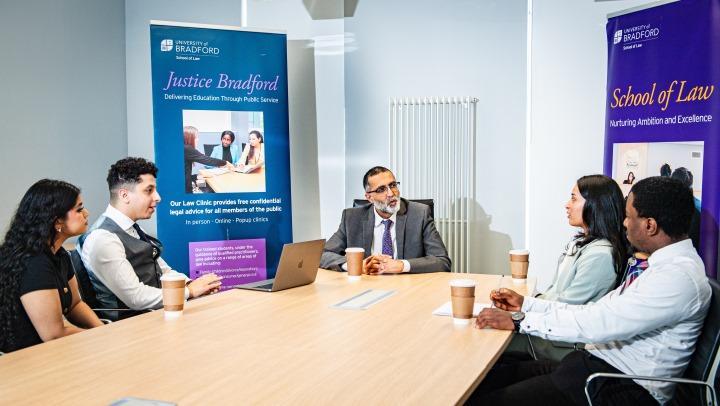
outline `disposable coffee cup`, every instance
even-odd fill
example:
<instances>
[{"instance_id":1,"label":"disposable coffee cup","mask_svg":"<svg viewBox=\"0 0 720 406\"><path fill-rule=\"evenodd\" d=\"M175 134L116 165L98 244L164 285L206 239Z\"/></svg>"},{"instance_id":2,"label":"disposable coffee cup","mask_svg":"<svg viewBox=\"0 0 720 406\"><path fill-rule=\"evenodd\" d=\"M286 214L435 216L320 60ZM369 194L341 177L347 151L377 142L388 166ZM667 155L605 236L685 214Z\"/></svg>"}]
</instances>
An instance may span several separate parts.
<instances>
[{"instance_id":1,"label":"disposable coffee cup","mask_svg":"<svg viewBox=\"0 0 720 406\"><path fill-rule=\"evenodd\" d=\"M356 281L361 279L363 262L364 256L364 249L356 247L351 247L345 249L346 255L346 259L348 279L351 281Z\"/></svg>"},{"instance_id":2,"label":"disposable coffee cup","mask_svg":"<svg viewBox=\"0 0 720 406\"><path fill-rule=\"evenodd\" d=\"M526 283L527 279L528 270L529 264L529 251L524 249L520 249L516 250L509 250L510 268L513 283L518 285Z\"/></svg>"},{"instance_id":3,"label":"disposable coffee cup","mask_svg":"<svg viewBox=\"0 0 720 406\"><path fill-rule=\"evenodd\" d=\"M458 325L468 325L473 315L473 309L475 301L475 290L476 282L471 279L458 279L450 281L453 322Z\"/></svg>"},{"instance_id":4,"label":"disposable coffee cup","mask_svg":"<svg viewBox=\"0 0 720 406\"><path fill-rule=\"evenodd\" d=\"M185 290L186 280L181 274L174 273L164 273L160 279L162 286L164 317L167 320L171 320L179 318L182 315L185 301Z\"/></svg>"}]
</instances>

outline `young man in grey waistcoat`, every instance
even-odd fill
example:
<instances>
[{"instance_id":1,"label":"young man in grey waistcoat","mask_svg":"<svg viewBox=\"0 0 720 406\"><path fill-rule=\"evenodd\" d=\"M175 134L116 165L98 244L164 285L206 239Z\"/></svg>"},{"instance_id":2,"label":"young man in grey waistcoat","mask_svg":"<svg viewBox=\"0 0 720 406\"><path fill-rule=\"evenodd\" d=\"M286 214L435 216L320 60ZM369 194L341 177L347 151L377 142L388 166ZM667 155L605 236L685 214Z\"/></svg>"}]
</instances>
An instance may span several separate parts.
<instances>
[{"instance_id":1,"label":"young man in grey waistcoat","mask_svg":"<svg viewBox=\"0 0 720 406\"><path fill-rule=\"evenodd\" d=\"M160 256L163 247L159 240L146 234L135 221L151 218L160 199L156 186L156 176L158 169L153 163L141 158L128 157L120 160L111 166L107 178L110 194L110 203L106 210L81 240L80 246L81 256L97 295L97 299L104 308L127 308L135 310L157 309L162 307L162 291L160 281L161 275L166 272L175 272ZM220 278L214 274L207 274L193 281L188 280L185 296L188 299L216 292L220 286Z\"/></svg>"}]
</instances>

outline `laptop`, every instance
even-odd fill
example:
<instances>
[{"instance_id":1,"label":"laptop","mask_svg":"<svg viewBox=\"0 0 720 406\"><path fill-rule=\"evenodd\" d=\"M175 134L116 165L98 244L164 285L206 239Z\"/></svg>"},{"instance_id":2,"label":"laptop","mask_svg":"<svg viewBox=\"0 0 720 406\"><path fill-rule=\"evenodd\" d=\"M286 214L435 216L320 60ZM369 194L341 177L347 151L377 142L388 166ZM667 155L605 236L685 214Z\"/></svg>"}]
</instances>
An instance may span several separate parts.
<instances>
[{"instance_id":1,"label":"laptop","mask_svg":"<svg viewBox=\"0 0 720 406\"><path fill-rule=\"evenodd\" d=\"M282 251L275 278L245 284L237 286L237 288L261 291L272 292L288 289L309 284L314 282L317 274L321 256L325 243L325 239L314 240L296 243L285 244Z\"/></svg>"}]
</instances>

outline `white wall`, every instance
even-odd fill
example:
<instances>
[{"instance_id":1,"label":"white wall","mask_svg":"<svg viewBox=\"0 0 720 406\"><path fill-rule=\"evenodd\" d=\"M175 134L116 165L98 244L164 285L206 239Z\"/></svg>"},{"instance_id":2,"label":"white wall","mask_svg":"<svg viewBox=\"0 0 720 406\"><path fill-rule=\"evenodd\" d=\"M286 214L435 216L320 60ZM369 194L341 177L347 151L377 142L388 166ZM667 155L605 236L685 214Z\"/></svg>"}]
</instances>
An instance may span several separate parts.
<instances>
[{"instance_id":1,"label":"white wall","mask_svg":"<svg viewBox=\"0 0 720 406\"><path fill-rule=\"evenodd\" d=\"M700 198L699 192L702 190L703 170L704 146L702 142L691 143L675 142L667 143L648 143L648 159L647 163L648 171L652 172L652 176L659 175L659 167L665 163L669 163L673 171L679 167L684 167L693 174L693 188L696 192L698 198ZM701 158L693 158L692 153L700 153Z\"/></svg>"},{"instance_id":2,"label":"white wall","mask_svg":"<svg viewBox=\"0 0 720 406\"><path fill-rule=\"evenodd\" d=\"M291 123L291 142L293 165L293 236L298 240L330 236L337 228L341 211L345 208L344 184L345 174L344 142L345 138L344 119L344 59L342 42L344 27L343 18L313 20L301 0L248 0L248 22L249 26L283 29L294 44L289 49L289 57L294 56L300 59L295 61L298 71L295 77L299 92L296 97L291 96L291 117L296 107L297 124ZM325 3L316 2L319 7ZM304 46L306 52L301 52ZM316 176L313 180L310 175Z\"/></svg>"},{"instance_id":3,"label":"white wall","mask_svg":"<svg viewBox=\"0 0 720 406\"><path fill-rule=\"evenodd\" d=\"M606 77L607 73L607 53L605 27L607 14L644 4L649 1L627 1L597 2L572 0L559 0L549 1L535 0L533 4L532 27L531 145L529 187L529 247L532 251L530 274L539 277L538 287L542 289L550 283L555 271L558 257L575 230L568 226L564 210L564 205L576 180L583 175L603 172L603 157Z\"/></svg>"},{"instance_id":4,"label":"white wall","mask_svg":"<svg viewBox=\"0 0 720 406\"><path fill-rule=\"evenodd\" d=\"M86 206L94 219L103 211L108 199L106 178L108 163L126 155L124 37L124 11L122 2L100 2L93 0L52 1L33 0L29 1L3 1L0 7L0 36L3 40L2 61L0 65L0 132L3 136L0 151L0 170L4 177L0 215L0 232L4 232L22 196L32 183L44 177L62 179L81 187Z\"/></svg>"},{"instance_id":5,"label":"white wall","mask_svg":"<svg viewBox=\"0 0 720 406\"><path fill-rule=\"evenodd\" d=\"M354 17L345 20L346 32L355 38L355 50L347 53L345 61L346 123L346 188L345 203L362 196L362 176L372 165L389 165L388 142L388 101L390 97L435 96L473 96L479 99L478 107L477 178L475 208L482 220L477 222L473 237L474 254L472 272L487 273L508 273L507 250L524 244L524 179L526 43L526 0L435 1L431 0L399 0L388 2L359 1Z\"/></svg>"}]
</instances>

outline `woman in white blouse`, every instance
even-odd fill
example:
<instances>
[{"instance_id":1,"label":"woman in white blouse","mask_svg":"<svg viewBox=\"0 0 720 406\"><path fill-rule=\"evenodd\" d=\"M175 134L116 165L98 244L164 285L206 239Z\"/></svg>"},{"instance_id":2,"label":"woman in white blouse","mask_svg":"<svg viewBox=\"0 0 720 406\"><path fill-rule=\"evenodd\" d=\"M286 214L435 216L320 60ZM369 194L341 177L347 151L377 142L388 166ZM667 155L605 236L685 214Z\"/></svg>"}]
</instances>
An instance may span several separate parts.
<instances>
[{"instance_id":1,"label":"woman in white blouse","mask_svg":"<svg viewBox=\"0 0 720 406\"><path fill-rule=\"evenodd\" d=\"M264 141L263 136L258 130L252 130L249 134L249 143L245 145L245 147L238 162L237 166L245 172L250 172L260 167L264 166L265 155L264 152Z\"/></svg>"},{"instance_id":2,"label":"woman in white blouse","mask_svg":"<svg viewBox=\"0 0 720 406\"><path fill-rule=\"evenodd\" d=\"M577 234L569 241L560 257L554 278L549 288L538 297L573 304L584 304L597 301L617 286L622 276L629 254L629 249L623 225L624 217L624 199L619 185L612 179L603 175L590 175L579 178L571 191L571 196L565 206L569 225L579 229ZM530 343L538 359L546 359L559 360L572 350L573 344L552 342L518 333L506 351L511 352L516 351L532 353Z\"/></svg>"}]
</instances>

